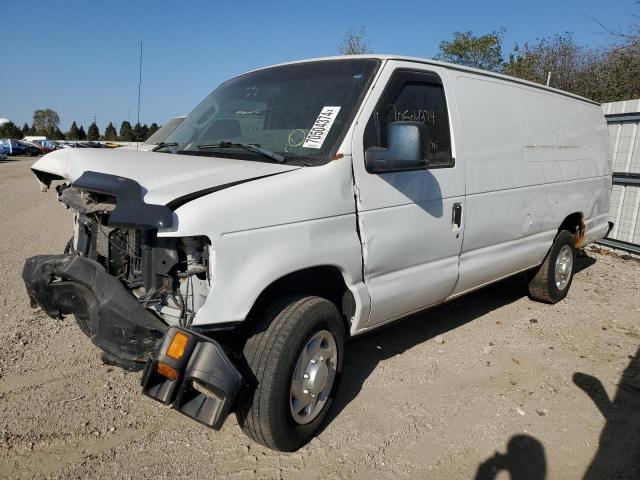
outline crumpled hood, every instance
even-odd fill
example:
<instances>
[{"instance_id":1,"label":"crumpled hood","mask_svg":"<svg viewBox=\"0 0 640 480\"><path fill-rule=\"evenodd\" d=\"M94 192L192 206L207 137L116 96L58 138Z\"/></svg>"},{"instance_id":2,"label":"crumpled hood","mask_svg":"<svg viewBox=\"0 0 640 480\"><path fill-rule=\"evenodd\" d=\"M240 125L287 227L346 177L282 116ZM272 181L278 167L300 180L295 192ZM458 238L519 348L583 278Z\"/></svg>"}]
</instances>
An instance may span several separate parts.
<instances>
[{"instance_id":1,"label":"crumpled hood","mask_svg":"<svg viewBox=\"0 0 640 480\"><path fill-rule=\"evenodd\" d=\"M139 183L145 191L144 201L149 204L165 205L178 198L197 192L228 184L232 184L266 176L294 170L301 167L280 164L212 157L197 156L113 149L86 149L63 149L52 152L43 157L32 166L32 170L60 176L72 182L76 181L86 170L129 178Z\"/></svg>"}]
</instances>

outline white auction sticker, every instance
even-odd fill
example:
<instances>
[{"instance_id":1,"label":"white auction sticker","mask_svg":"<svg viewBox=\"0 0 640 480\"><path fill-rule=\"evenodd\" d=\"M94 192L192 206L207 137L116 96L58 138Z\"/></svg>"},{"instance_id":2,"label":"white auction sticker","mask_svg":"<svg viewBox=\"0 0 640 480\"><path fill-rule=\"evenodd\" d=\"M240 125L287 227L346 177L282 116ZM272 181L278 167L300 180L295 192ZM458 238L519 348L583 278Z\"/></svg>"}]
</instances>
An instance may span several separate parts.
<instances>
[{"instance_id":1,"label":"white auction sticker","mask_svg":"<svg viewBox=\"0 0 640 480\"><path fill-rule=\"evenodd\" d=\"M341 107L335 106L324 106L309 132L305 141L302 147L309 148L320 149L331 128L332 125L339 112Z\"/></svg>"}]
</instances>

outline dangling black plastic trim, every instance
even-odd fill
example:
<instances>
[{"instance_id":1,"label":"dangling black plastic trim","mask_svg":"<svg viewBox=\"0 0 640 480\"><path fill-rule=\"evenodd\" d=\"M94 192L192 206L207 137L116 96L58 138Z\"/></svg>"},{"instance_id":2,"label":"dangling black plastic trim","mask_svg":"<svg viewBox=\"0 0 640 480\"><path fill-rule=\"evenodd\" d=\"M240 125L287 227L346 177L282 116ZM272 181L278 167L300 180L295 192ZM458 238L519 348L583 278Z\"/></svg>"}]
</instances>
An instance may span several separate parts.
<instances>
[{"instance_id":1,"label":"dangling black plastic trim","mask_svg":"<svg viewBox=\"0 0 640 480\"><path fill-rule=\"evenodd\" d=\"M117 197L116 207L109 217L108 226L126 227L135 229L152 230L171 228L173 221L173 212L166 206L145 203L143 199L144 193L143 189L139 183L131 179L118 176L90 171L86 171L71 185L81 189Z\"/></svg>"}]
</instances>

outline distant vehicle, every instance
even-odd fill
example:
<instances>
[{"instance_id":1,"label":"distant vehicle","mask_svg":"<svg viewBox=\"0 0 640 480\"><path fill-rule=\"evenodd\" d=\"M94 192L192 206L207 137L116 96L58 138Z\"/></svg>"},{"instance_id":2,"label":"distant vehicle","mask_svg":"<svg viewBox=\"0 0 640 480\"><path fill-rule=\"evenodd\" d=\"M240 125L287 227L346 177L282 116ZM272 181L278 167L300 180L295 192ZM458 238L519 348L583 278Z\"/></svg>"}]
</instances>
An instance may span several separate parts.
<instances>
[{"instance_id":1,"label":"distant vehicle","mask_svg":"<svg viewBox=\"0 0 640 480\"><path fill-rule=\"evenodd\" d=\"M61 148L60 144L58 142L50 140L45 140L36 143L40 143L43 147L51 148L49 149L54 150Z\"/></svg>"},{"instance_id":2,"label":"distant vehicle","mask_svg":"<svg viewBox=\"0 0 640 480\"><path fill-rule=\"evenodd\" d=\"M61 141L59 142L58 142L61 148L88 148L88 147L85 143L76 141Z\"/></svg>"},{"instance_id":3,"label":"distant vehicle","mask_svg":"<svg viewBox=\"0 0 640 480\"><path fill-rule=\"evenodd\" d=\"M32 156L39 155L40 151L36 148L32 146L26 144L18 140L12 139L5 139L1 140L8 150L7 154L13 156Z\"/></svg>"},{"instance_id":4,"label":"distant vehicle","mask_svg":"<svg viewBox=\"0 0 640 480\"><path fill-rule=\"evenodd\" d=\"M5 160L8 158L9 152L10 150L8 145L5 140L0 140L0 160Z\"/></svg>"},{"instance_id":5,"label":"distant vehicle","mask_svg":"<svg viewBox=\"0 0 640 480\"><path fill-rule=\"evenodd\" d=\"M35 148L39 150L39 154L45 154L55 150L57 148L47 146L42 143L34 141L32 141L22 140L21 143Z\"/></svg>"},{"instance_id":6,"label":"distant vehicle","mask_svg":"<svg viewBox=\"0 0 640 480\"><path fill-rule=\"evenodd\" d=\"M38 146L30 142L20 141L22 140L17 140L16 142L21 145L24 149L24 153L21 155L30 156L38 156L44 154L43 150Z\"/></svg>"},{"instance_id":7,"label":"distant vehicle","mask_svg":"<svg viewBox=\"0 0 640 480\"><path fill-rule=\"evenodd\" d=\"M158 130L144 142L120 147L123 150L132 150L151 151L164 141L183 121L187 117L183 116L179 116L169 120Z\"/></svg>"},{"instance_id":8,"label":"distant vehicle","mask_svg":"<svg viewBox=\"0 0 640 480\"><path fill-rule=\"evenodd\" d=\"M8 141L6 140L0 140L0 155L9 155L10 150Z\"/></svg>"}]
</instances>

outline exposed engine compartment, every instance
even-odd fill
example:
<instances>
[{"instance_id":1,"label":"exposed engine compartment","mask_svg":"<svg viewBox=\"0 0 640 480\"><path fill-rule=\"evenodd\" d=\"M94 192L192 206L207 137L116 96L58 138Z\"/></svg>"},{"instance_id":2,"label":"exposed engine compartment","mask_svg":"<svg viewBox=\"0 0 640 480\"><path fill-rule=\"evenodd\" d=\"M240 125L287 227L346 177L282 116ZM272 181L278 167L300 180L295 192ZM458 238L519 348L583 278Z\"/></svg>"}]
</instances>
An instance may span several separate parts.
<instances>
[{"instance_id":1,"label":"exposed engine compartment","mask_svg":"<svg viewBox=\"0 0 640 480\"><path fill-rule=\"evenodd\" d=\"M153 311L169 324L188 327L208 296L212 281L210 276L211 246L207 237L159 238L155 229L131 228L110 222L112 214L116 208L116 200L114 196L67 185L61 185L57 187L60 201L74 211L74 233L64 253L73 253L100 263L108 273L122 282L145 308Z\"/></svg>"}]
</instances>

